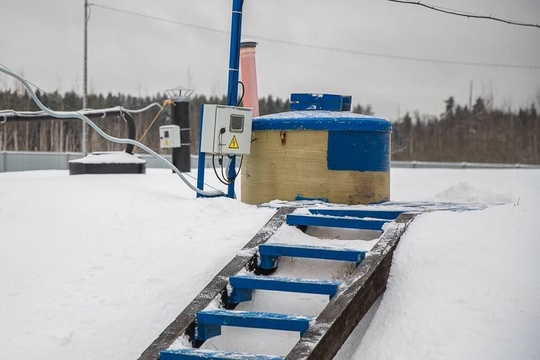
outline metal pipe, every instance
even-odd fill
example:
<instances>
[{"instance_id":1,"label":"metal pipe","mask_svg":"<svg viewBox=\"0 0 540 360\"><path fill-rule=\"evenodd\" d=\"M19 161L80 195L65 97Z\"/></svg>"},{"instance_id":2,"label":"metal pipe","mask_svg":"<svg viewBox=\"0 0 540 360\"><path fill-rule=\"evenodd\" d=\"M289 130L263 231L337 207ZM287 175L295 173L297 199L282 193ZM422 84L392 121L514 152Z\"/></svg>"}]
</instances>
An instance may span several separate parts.
<instances>
[{"instance_id":1,"label":"metal pipe","mask_svg":"<svg viewBox=\"0 0 540 360\"><path fill-rule=\"evenodd\" d=\"M255 57L257 43L254 41L245 41L241 43L240 48L241 76L244 87L243 104L246 107L252 108L253 114L254 117L259 116L259 112L258 89L257 84L256 61L256 55Z\"/></svg>"},{"instance_id":2,"label":"metal pipe","mask_svg":"<svg viewBox=\"0 0 540 360\"><path fill-rule=\"evenodd\" d=\"M87 30L89 18L88 8L89 10L88 0L85 0L84 7L84 58L83 91L83 101L82 108L85 109L87 108L87 46ZM83 122L82 127L82 151L84 157L87 153L87 132L86 123Z\"/></svg>"}]
</instances>

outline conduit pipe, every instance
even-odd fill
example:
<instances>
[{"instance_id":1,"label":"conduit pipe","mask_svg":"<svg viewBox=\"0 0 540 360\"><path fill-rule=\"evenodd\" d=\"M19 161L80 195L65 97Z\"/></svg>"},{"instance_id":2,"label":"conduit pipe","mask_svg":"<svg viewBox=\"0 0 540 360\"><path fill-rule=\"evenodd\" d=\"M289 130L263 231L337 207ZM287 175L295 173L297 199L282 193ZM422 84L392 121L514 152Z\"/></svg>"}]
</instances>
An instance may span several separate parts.
<instances>
[{"instance_id":1,"label":"conduit pipe","mask_svg":"<svg viewBox=\"0 0 540 360\"><path fill-rule=\"evenodd\" d=\"M78 118L93 128L96 132L107 140L115 143L124 144L130 144L138 147L164 163L168 167L174 171L184 182L192 190L201 195L209 197L221 196L225 194L220 191L204 191L199 189L190 183L180 170L166 159L145 145L135 140L115 137L108 135L102 130L86 116L75 111L69 112L60 112L54 111L46 107L38 98L28 82L23 78L10 70L0 66L0 72L4 73L16 79L21 82L39 108L46 113L57 118L67 119L72 118Z\"/></svg>"},{"instance_id":2,"label":"conduit pipe","mask_svg":"<svg viewBox=\"0 0 540 360\"><path fill-rule=\"evenodd\" d=\"M122 118L126 122L128 129L128 138L134 140L136 139L136 128L134 120L130 113L134 113L141 112L138 110L127 110L121 107L114 107L116 108L100 109L97 110L91 109L80 110L79 113L91 119L94 118L104 118L108 116L114 116ZM43 111L33 112L26 111L20 112L12 110L5 111L0 111L0 115L5 121L2 122L33 121L54 120L59 118L50 115ZM130 154L134 154L134 145L128 143L125 152ZM144 109L148 109L151 105Z\"/></svg>"}]
</instances>

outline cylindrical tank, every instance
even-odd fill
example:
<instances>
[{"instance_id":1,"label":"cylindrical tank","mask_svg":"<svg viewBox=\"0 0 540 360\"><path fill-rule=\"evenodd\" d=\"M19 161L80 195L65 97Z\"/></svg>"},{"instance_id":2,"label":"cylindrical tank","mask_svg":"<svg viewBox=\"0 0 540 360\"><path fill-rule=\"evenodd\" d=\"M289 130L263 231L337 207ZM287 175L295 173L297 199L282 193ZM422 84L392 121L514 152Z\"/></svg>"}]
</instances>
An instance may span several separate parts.
<instances>
[{"instance_id":1,"label":"cylindrical tank","mask_svg":"<svg viewBox=\"0 0 540 360\"><path fill-rule=\"evenodd\" d=\"M314 110L316 111L293 111L254 118L252 126L253 136L250 155L245 157L242 169L242 201L251 204L262 204L276 199L289 201L313 199L342 204L366 204L383 202L390 200L390 176L389 169L391 124L388 120L348 112Z\"/></svg>"}]
</instances>

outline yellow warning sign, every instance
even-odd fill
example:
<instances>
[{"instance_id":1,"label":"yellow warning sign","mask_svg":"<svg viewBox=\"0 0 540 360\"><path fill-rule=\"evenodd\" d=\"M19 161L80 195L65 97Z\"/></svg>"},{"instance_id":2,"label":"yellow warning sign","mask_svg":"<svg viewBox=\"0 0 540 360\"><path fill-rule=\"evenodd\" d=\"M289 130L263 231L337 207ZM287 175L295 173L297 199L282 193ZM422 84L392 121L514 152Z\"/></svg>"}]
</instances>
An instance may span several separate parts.
<instances>
[{"instance_id":1,"label":"yellow warning sign","mask_svg":"<svg viewBox=\"0 0 540 360\"><path fill-rule=\"evenodd\" d=\"M164 146L169 146L169 142L168 139L165 139L164 144Z\"/></svg>"},{"instance_id":2,"label":"yellow warning sign","mask_svg":"<svg viewBox=\"0 0 540 360\"><path fill-rule=\"evenodd\" d=\"M239 145L238 143L235 135L233 135L233 137L229 145L229 149L239 149Z\"/></svg>"}]
</instances>

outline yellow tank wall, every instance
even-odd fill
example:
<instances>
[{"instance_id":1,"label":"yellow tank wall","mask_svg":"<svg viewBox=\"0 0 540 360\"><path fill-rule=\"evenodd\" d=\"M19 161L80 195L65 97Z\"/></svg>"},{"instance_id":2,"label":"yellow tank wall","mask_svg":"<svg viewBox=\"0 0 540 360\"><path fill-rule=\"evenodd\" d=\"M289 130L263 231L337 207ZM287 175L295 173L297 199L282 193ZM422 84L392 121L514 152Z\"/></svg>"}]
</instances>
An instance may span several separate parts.
<instances>
[{"instance_id":1,"label":"yellow tank wall","mask_svg":"<svg viewBox=\"0 0 540 360\"><path fill-rule=\"evenodd\" d=\"M390 172L333 171L327 169L327 153L328 131L314 131L292 130L286 132L284 146L281 140L280 131L254 131L250 154L244 157L242 169L242 179L241 198L243 202L250 204L259 204L268 202L275 199L293 201L299 196L306 198L327 198L331 203L352 204L367 204L390 200Z\"/></svg>"}]
</instances>

